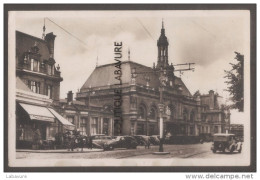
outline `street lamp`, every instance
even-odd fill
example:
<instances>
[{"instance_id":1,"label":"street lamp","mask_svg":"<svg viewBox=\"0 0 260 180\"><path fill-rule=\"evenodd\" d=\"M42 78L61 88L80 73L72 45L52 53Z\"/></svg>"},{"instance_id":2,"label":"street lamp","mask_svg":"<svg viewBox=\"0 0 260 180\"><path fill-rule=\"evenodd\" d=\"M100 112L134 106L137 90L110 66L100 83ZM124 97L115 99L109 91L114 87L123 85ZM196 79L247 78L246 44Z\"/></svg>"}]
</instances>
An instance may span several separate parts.
<instances>
[{"instance_id":1,"label":"street lamp","mask_svg":"<svg viewBox=\"0 0 260 180\"><path fill-rule=\"evenodd\" d=\"M159 78L160 84L159 89L160 97L158 106L159 108L160 122L159 120L160 139L159 152L155 152L152 154L169 154L169 152L164 152L163 146L164 140L163 120L164 109L163 96L163 92L165 87L167 86L168 82L167 72L174 73L172 72L178 71L180 72L192 70L193 72L194 70L195 69L190 66L196 64L194 63L187 63L183 64L171 65L169 69L161 67L162 68L155 68L155 64L151 71L136 72L136 68L132 68L131 71L131 79L132 77L131 83L134 84L136 83L135 79L137 76L137 74L146 74L159 73ZM179 69L175 70L173 66L188 66L188 68ZM150 81L150 78L147 79Z\"/></svg>"},{"instance_id":2,"label":"street lamp","mask_svg":"<svg viewBox=\"0 0 260 180\"><path fill-rule=\"evenodd\" d=\"M166 70L164 70L161 68L160 70L156 69L153 69L153 71L140 72L136 72L136 68L132 68L131 71L132 77L134 80L137 76L137 74L144 74L155 73L159 73L160 86L159 89L160 97L158 106L159 108L160 121L159 122L160 140L159 148L159 152L154 152L154 154L169 154L169 152L164 152L163 145L164 140L163 127L163 114L164 110L163 95L163 90L165 85L166 87L167 80L166 73L167 75ZM150 81L150 78L149 79Z\"/></svg>"}]
</instances>

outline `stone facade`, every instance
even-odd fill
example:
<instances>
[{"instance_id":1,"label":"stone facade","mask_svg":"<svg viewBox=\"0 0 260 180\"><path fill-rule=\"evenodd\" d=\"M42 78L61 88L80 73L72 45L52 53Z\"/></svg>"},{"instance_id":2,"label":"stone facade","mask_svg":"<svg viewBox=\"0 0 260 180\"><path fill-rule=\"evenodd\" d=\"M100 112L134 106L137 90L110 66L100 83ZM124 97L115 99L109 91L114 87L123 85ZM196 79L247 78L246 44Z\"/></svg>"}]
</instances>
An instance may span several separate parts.
<instances>
[{"instance_id":1,"label":"stone facade","mask_svg":"<svg viewBox=\"0 0 260 180\"><path fill-rule=\"evenodd\" d=\"M225 123L222 109L214 106L217 101L213 98L206 99L206 96L192 96L182 80L174 75L174 67L168 63L168 41L166 36L164 27L162 27L161 34L157 43L158 51L158 57L157 64L151 68L132 61L125 61L120 63L121 75L121 84L117 85L115 78L115 64L109 64L96 67L95 69L77 94L76 99L83 102L90 102L102 107L109 107L114 108L114 101L115 91L121 91L121 99L122 121L119 126L114 126L114 135L159 135L159 105L163 104L164 108L162 116L164 123L164 133L170 133L175 136L197 136L201 133L206 133L223 132ZM212 96L211 91L209 96ZM217 128L216 132L214 128Z\"/></svg>"}]
</instances>

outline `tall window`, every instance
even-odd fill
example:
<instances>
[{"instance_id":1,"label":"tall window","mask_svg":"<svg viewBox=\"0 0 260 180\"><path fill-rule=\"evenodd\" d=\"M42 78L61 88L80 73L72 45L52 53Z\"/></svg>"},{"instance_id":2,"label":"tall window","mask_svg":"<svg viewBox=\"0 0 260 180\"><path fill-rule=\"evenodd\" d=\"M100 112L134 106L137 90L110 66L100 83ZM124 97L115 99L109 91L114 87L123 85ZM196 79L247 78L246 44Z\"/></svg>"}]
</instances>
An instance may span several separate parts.
<instances>
[{"instance_id":1,"label":"tall window","mask_svg":"<svg viewBox=\"0 0 260 180\"><path fill-rule=\"evenodd\" d=\"M109 118L104 118L103 121L103 134L108 135L109 129Z\"/></svg>"},{"instance_id":2,"label":"tall window","mask_svg":"<svg viewBox=\"0 0 260 180\"><path fill-rule=\"evenodd\" d=\"M190 135L193 135L194 133L194 129L191 125L190 127Z\"/></svg>"},{"instance_id":3,"label":"tall window","mask_svg":"<svg viewBox=\"0 0 260 180\"><path fill-rule=\"evenodd\" d=\"M154 124L150 124L149 127L149 134L151 135L155 135L155 125Z\"/></svg>"},{"instance_id":4,"label":"tall window","mask_svg":"<svg viewBox=\"0 0 260 180\"><path fill-rule=\"evenodd\" d=\"M145 119L146 117L146 111L144 107L142 106L140 106L138 110L138 115L140 116L137 116L141 119Z\"/></svg>"},{"instance_id":5,"label":"tall window","mask_svg":"<svg viewBox=\"0 0 260 180\"><path fill-rule=\"evenodd\" d=\"M46 88L46 94L51 100L52 96L52 86L51 85L47 85Z\"/></svg>"},{"instance_id":6,"label":"tall window","mask_svg":"<svg viewBox=\"0 0 260 180\"><path fill-rule=\"evenodd\" d=\"M150 118L156 120L156 113L155 108L151 108L150 113Z\"/></svg>"},{"instance_id":7,"label":"tall window","mask_svg":"<svg viewBox=\"0 0 260 180\"><path fill-rule=\"evenodd\" d=\"M40 82L32 81L29 80L28 83L28 87L34 92L40 94Z\"/></svg>"},{"instance_id":8,"label":"tall window","mask_svg":"<svg viewBox=\"0 0 260 180\"><path fill-rule=\"evenodd\" d=\"M214 133L218 133L218 126L214 126Z\"/></svg>"},{"instance_id":9,"label":"tall window","mask_svg":"<svg viewBox=\"0 0 260 180\"><path fill-rule=\"evenodd\" d=\"M31 60L31 71L34 71L39 72L39 64L38 60L32 59Z\"/></svg>"},{"instance_id":10,"label":"tall window","mask_svg":"<svg viewBox=\"0 0 260 180\"><path fill-rule=\"evenodd\" d=\"M190 115L190 121L193 122L194 122L195 118L195 114L193 110Z\"/></svg>"},{"instance_id":11,"label":"tall window","mask_svg":"<svg viewBox=\"0 0 260 180\"><path fill-rule=\"evenodd\" d=\"M92 136L93 134L97 134L98 124L98 117L94 117L92 118L91 131Z\"/></svg>"},{"instance_id":12,"label":"tall window","mask_svg":"<svg viewBox=\"0 0 260 180\"><path fill-rule=\"evenodd\" d=\"M87 118L85 117L81 117L80 122L80 134L85 135L87 134Z\"/></svg>"},{"instance_id":13,"label":"tall window","mask_svg":"<svg viewBox=\"0 0 260 180\"><path fill-rule=\"evenodd\" d=\"M54 66L52 65L47 64L47 74L49 75L53 75L54 73Z\"/></svg>"},{"instance_id":14,"label":"tall window","mask_svg":"<svg viewBox=\"0 0 260 180\"><path fill-rule=\"evenodd\" d=\"M183 120L186 121L188 120L188 113L187 109L184 109L183 114Z\"/></svg>"}]
</instances>

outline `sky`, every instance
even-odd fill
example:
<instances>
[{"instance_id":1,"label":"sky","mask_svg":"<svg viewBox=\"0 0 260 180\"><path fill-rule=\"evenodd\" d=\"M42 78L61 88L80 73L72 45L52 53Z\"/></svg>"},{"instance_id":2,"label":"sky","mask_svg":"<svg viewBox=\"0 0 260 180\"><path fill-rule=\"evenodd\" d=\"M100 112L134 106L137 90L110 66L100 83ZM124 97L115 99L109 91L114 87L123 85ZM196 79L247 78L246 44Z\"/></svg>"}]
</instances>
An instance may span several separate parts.
<instances>
[{"instance_id":1,"label":"sky","mask_svg":"<svg viewBox=\"0 0 260 180\"><path fill-rule=\"evenodd\" d=\"M159 37L163 19L164 22L165 32L169 42L169 63L178 64L189 63L194 63L195 71L187 71L182 74L175 72L176 76L181 77L185 84L193 95L198 90L203 94L207 94L209 90L213 90L225 99L229 99L229 93L223 90L227 88L224 82L224 70L229 70L231 67L229 63L237 63L234 59L235 55L234 50L245 55L245 72L249 72L250 44L250 32L249 25L250 21L249 11L185 11L84 11L28 12L24 11L12 13L15 25L15 29L34 36L41 38L42 34L42 29L45 18L46 33L52 32L57 36L55 40L55 53L54 58L61 68L61 75L64 79L61 83L61 98L65 98L68 91L72 90L75 94L81 87L95 68L97 64L101 65L110 63L114 63L114 42L123 42L123 61L128 59L127 51L130 50L130 59L141 64L152 67L154 62L157 62L157 41ZM231 123L244 123L244 119L248 116L248 112L242 113L238 113L233 110L231 116ZM245 87L245 93L249 98L249 93ZM249 85L249 81L245 81L246 87ZM244 78L250 78L247 73Z\"/></svg>"}]
</instances>

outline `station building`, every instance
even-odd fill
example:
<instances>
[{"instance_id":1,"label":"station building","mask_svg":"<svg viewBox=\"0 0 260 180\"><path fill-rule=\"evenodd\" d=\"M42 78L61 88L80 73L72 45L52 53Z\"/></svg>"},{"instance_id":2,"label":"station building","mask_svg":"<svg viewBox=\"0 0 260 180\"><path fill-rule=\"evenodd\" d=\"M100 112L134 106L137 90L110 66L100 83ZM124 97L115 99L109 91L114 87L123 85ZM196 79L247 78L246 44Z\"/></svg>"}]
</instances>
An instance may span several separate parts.
<instances>
[{"instance_id":1,"label":"station building","mask_svg":"<svg viewBox=\"0 0 260 180\"><path fill-rule=\"evenodd\" d=\"M116 69L115 63L97 66L76 95L76 100L87 103L91 102L103 108L115 109L115 92L120 92L121 100L122 121L117 125L116 120L114 123L114 135L159 135L159 104L163 103L164 107L163 114L165 133L170 133L175 136L197 136L201 133L216 133L225 132L225 127L227 123L225 120L224 111L219 103L220 97L211 90L208 95L200 95L199 93L192 95L182 80L182 79L174 75L174 66L168 62L168 48L169 44L166 36L164 27L162 25L161 33L157 43L158 51L157 64L152 67L148 67L130 60L121 62L120 66L121 70L121 84L119 85L114 73ZM162 87L162 103L160 100L160 87Z\"/></svg>"}]
</instances>

